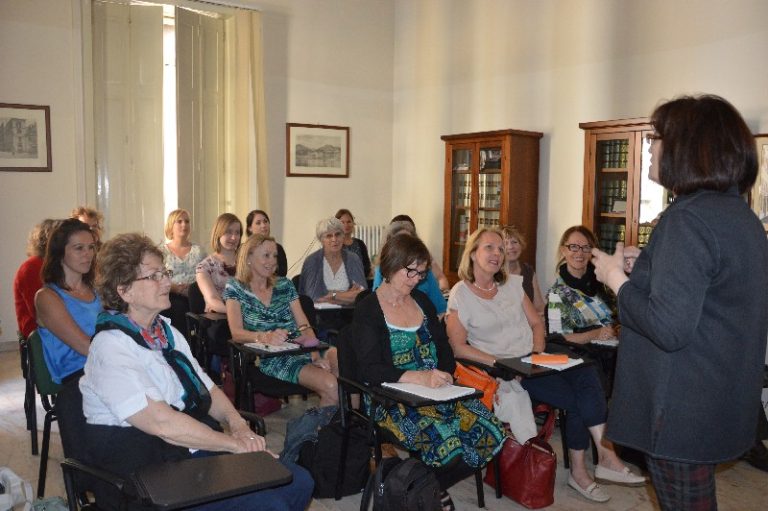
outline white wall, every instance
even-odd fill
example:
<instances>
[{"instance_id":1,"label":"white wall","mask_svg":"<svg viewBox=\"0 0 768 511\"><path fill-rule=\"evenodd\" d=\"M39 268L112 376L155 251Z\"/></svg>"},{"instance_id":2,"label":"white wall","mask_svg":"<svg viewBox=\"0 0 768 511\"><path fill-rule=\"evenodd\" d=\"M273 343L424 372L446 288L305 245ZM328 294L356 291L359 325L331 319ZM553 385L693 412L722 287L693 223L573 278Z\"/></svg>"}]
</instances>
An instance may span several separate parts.
<instances>
[{"instance_id":1,"label":"white wall","mask_svg":"<svg viewBox=\"0 0 768 511\"><path fill-rule=\"evenodd\" d=\"M768 132L768 69L764 57L768 42L768 3L763 0L645 0L396 0L232 0L236 4L260 8L263 13L271 206L275 234L282 240L292 263L310 242L316 221L343 206L352 209L360 223L385 223L395 213L411 213L430 248L438 255L442 250L443 146L439 135L502 128L542 130L538 264L544 286L551 280L557 237L566 226L581 221L583 137L578 122L648 115L657 101L685 92L713 92L725 96L740 109L755 132ZM53 173L0 173L0 213L3 242L0 246L0 340L13 341L16 327L11 288L14 271L23 260L26 235L31 226L46 216L63 216L86 196L82 168L79 71L80 38L77 0L1 0L0 15L0 102L51 105ZM285 178L285 122L317 123L351 127L350 179Z\"/></svg>"},{"instance_id":2,"label":"white wall","mask_svg":"<svg viewBox=\"0 0 768 511\"><path fill-rule=\"evenodd\" d=\"M13 303L12 282L16 269L25 258L26 237L31 227L46 217L65 217L84 195L77 167L76 120L79 114L74 105L79 104L76 69L79 64L74 59L73 48L79 44L75 39L80 37L73 30L73 11L69 1L32 0L2 0L0 6L0 102L41 105L49 105L51 116L51 144L53 173L28 173L0 172L0 211L2 239L0 246L0 341L14 341L17 328Z\"/></svg>"},{"instance_id":3,"label":"white wall","mask_svg":"<svg viewBox=\"0 0 768 511\"><path fill-rule=\"evenodd\" d=\"M542 141L537 264L542 285L551 284L558 237L567 226L581 222L584 138L578 122L647 116L661 99L684 93L708 92L723 95L739 108L755 132L768 131L768 66L764 65L768 39L768 2L761 0L720 1L647 0L642 2L627 0L432 0L419 1L399 0L395 12L395 44L393 209L412 212L430 248L438 254L442 248L442 212L443 146L439 135L508 128L542 131L545 135Z\"/></svg>"},{"instance_id":4,"label":"white wall","mask_svg":"<svg viewBox=\"0 0 768 511\"><path fill-rule=\"evenodd\" d=\"M265 71L271 204L269 208L273 227L273 233L286 249L289 267L300 258L314 239L316 221L331 216L341 207L350 208L359 224L378 224L388 222L391 217L392 119L393 34L394 6L391 1L306 0L250 2L263 11ZM302 177L285 177L285 126L286 122L346 126L350 127L350 175L349 179ZM301 262L289 274L301 272Z\"/></svg>"}]
</instances>

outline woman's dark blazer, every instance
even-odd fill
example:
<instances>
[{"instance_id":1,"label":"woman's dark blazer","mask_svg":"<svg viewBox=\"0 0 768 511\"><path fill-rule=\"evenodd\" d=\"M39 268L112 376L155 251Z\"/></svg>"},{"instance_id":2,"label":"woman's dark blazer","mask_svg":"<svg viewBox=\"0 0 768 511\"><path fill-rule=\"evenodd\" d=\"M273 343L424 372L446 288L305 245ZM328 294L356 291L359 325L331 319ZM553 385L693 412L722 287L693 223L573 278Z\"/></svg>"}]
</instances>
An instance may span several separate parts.
<instances>
[{"instance_id":1,"label":"woman's dark blazer","mask_svg":"<svg viewBox=\"0 0 768 511\"><path fill-rule=\"evenodd\" d=\"M353 321L356 337L354 343L358 374L356 380L376 385L386 382L397 382L405 371L397 368L393 365L389 332L382 309L375 292L366 296L356 307ZM444 327L437 317L434 306L425 294L414 289L411 295L425 314L429 331L436 346L438 358L438 369L453 374L455 367L455 360Z\"/></svg>"},{"instance_id":2,"label":"woman's dark blazer","mask_svg":"<svg viewBox=\"0 0 768 511\"><path fill-rule=\"evenodd\" d=\"M629 281L620 288L617 299L621 328L615 386L609 412L607 436L617 443L633 447L659 458L691 463L715 463L736 458L754 444L768 329L768 243L761 223L742 198L733 190L729 192L702 191L678 197L667 209L653 232L648 245L637 259Z\"/></svg>"}]
</instances>

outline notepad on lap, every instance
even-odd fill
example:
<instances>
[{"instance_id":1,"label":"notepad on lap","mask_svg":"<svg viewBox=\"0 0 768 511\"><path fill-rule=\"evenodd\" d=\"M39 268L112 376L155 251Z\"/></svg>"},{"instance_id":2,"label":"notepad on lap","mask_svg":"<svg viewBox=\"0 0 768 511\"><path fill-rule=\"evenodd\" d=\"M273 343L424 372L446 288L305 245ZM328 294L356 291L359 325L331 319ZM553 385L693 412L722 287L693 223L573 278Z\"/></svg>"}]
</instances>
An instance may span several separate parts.
<instances>
[{"instance_id":1,"label":"notepad on lap","mask_svg":"<svg viewBox=\"0 0 768 511\"><path fill-rule=\"evenodd\" d=\"M392 383L384 382L381 386L436 401L445 401L458 398L464 396L469 395L475 392L474 388L452 385L448 385L440 387L434 388L412 383Z\"/></svg>"},{"instance_id":2,"label":"notepad on lap","mask_svg":"<svg viewBox=\"0 0 768 511\"><path fill-rule=\"evenodd\" d=\"M314 308L317 310L332 309L340 309L343 307L339 304L330 303L324 302L318 302L314 304Z\"/></svg>"},{"instance_id":3,"label":"notepad on lap","mask_svg":"<svg viewBox=\"0 0 768 511\"><path fill-rule=\"evenodd\" d=\"M299 345L291 343L284 343L277 345L269 344L261 342L252 342L248 343L245 343L245 346L265 351L275 352L290 351L299 349L301 347Z\"/></svg>"}]
</instances>

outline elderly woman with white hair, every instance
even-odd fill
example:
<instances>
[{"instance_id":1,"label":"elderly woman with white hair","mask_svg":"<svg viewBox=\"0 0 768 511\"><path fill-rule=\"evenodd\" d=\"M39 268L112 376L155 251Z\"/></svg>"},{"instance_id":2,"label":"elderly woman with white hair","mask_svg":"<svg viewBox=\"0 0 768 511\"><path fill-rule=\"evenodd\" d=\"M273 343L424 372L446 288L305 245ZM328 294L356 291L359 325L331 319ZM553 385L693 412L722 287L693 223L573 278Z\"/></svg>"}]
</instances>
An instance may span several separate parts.
<instances>
[{"instance_id":1,"label":"elderly woman with white hair","mask_svg":"<svg viewBox=\"0 0 768 511\"><path fill-rule=\"evenodd\" d=\"M344 241L344 232L343 225L340 220L332 217L318 221L316 228L316 235L323 247L312 253L305 259L302 269L298 293L308 295L314 302L325 302L344 305L353 303L360 292L367 289L366 278L361 260L356 254L342 250Z\"/></svg>"}]
</instances>

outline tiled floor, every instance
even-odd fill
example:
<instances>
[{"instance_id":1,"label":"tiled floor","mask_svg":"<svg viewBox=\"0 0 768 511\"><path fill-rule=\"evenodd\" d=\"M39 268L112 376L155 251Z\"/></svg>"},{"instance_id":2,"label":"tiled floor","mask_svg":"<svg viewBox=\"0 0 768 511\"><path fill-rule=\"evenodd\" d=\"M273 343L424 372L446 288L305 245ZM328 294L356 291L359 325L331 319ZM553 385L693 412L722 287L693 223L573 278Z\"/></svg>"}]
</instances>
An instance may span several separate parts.
<instances>
[{"instance_id":1,"label":"tiled floor","mask_svg":"<svg viewBox=\"0 0 768 511\"><path fill-rule=\"evenodd\" d=\"M30 455L30 434L26 431L22 404L24 387L16 351L0 353L0 466L8 466L36 488L38 475L39 457ZM720 466L717 478L720 509L724 511L768 510L768 474L758 471L741 461ZM555 510L597 510L608 511L657 509L651 486L636 488L606 487L612 498L607 504L595 504L586 501L566 486L567 474L561 463L557 475L555 494L555 504L548 509ZM279 411L266 418L268 433L267 438L269 447L278 453L282 448L286 421L302 413L305 408L314 404L311 399L306 403L296 398ZM59 464L62 454L58 433L54 424L45 495L50 496L65 496ZM477 509L474 480L467 480L453 487L450 492L459 510ZM331 499L313 500L310 510L328 510L351 511L359 509L360 496L349 496L337 502ZM490 487L486 487L486 508L490 510L517 510L526 509L505 498L496 500ZM556 432L552 440L553 447L560 453L560 435ZM38 402L38 423L42 434L43 411Z\"/></svg>"}]
</instances>

